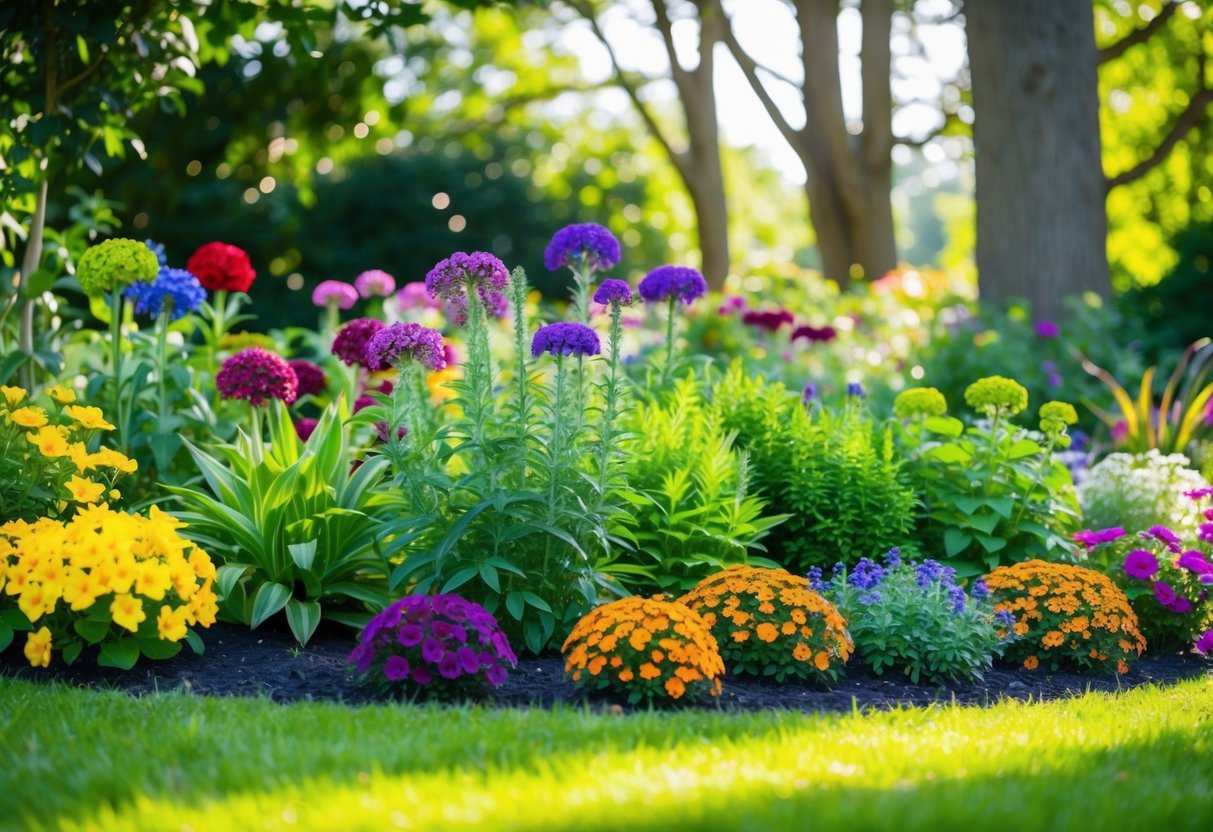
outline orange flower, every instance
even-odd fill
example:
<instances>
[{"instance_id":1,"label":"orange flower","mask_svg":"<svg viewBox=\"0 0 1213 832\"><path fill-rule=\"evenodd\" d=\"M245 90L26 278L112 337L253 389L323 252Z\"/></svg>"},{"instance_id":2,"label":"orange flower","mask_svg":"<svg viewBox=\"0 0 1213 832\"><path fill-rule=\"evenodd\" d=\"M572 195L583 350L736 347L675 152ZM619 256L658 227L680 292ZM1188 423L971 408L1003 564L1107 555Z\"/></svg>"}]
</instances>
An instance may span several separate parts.
<instances>
[{"instance_id":1,"label":"orange flower","mask_svg":"<svg viewBox=\"0 0 1213 832\"><path fill-rule=\"evenodd\" d=\"M1064 643L1064 635L1060 632L1055 630L1047 632L1041 640L1044 647L1049 648L1060 646Z\"/></svg>"},{"instance_id":2,"label":"orange flower","mask_svg":"<svg viewBox=\"0 0 1213 832\"><path fill-rule=\"evenodd\" d=\"M798 661L806 662L812 657L812 651L807 645L802 642L797 644L793 651L793 657Z\"/></svg>"},{"instance_id":3,"label":"orange flower","mask_svg":"<svg viewBox=\"0 0 1213 832\"><path fill-rule=\"evenodd\" d=\"M1122 658L1117 661L1117 673L1122 675L1129 672L1129 668L1127 664Z\"/></svg>"},{"instance_id":4,"label":"orange flower","mask_svg":"<svg viewBox=\"0 0 1213 832\"><path fill-rule=\"evenodd\" d=\"M781 626L780 631L783 635L791 636L797 631L797 625L792 621L787 621Z\"/></svg>"},{"instance_id":5,"label":"orange flower","mask_svg":"<svg viewBox=\"0 0 1213 832\"><path fill-rule=\"evenodd\" d=\"M817 669L824 672L829 669L829 656L824 652L818 652L814 658L814 663Z\"/></svg>"},{"instance_id":6,"label":"orange flower","mask_svg":"<svg viewBox=\"0 0 1213 832\"><path fill-rule=\"evenodd\" d=\"M768 643L775 641L778 636L778 630L771 624L763 621L756 629L756 634L759 639Z\"/></svg>"},{"instance_id":7,"label":"orange flower","mask_svg":"<svg viewBox=\"0 0 1213 832\"><path fill-rule=\"evenodd\" d=\"M667 679L664 685L664 689L672 698L677 699L681 698L686 689L683 681L676 677L672 677Z\"/></svg>"},{"instance_id":8,"label":"orange flower","mask_svg":"<svg viewBox=\"0 0 1213 832\"><path fill-rule=\"evenodd\" d=\"M601 655L597 655L589 661L587 669L592 676L597 676L602 670L607 663L607 658Z\"/></svg>"},{"instance_id":9,"label":"orange flower","mask_svg":"<svg viewBox=\"0 0 1213 832\"><path fill-rule=\"evenodd\" d=\"M641 664L639 670L641 678L645 680L650 680L658 677L661 675L661 671L654 665L646 661L645 663Z\"/></svg>"},{"instance_id":10,"label":"orange flower","mask_svg":"<svg viewBox=\"0 0 1213 832\"><path fill-rule=\"evenodd\" d=\"M737 643L742 643L748 640L750 636L750 630L736 630L731 633L732 639Z\"/></svg>"},{"instance_id":11,"label":"orange flower","mask_svg":"<svg viewBox=\"0 0 1213 832\"><path fill-rule=\"evenodd\" d=\"M1039 661L1036 655L1031 655L1024 659L1023 664L1024 668L1030 671L1038 668Z\"/></svg>"},{"instance_id":12,"label":"orange flower","mask_svg":"<svg viewBox=\"0 0 1213 832\"><path fill-rule=\"evenodd\" d=\"M630 668L625 668L619 672L618 677L621 682L627 683L632 681L634 677L634 673Z\"/></svg>"}]
</instances>

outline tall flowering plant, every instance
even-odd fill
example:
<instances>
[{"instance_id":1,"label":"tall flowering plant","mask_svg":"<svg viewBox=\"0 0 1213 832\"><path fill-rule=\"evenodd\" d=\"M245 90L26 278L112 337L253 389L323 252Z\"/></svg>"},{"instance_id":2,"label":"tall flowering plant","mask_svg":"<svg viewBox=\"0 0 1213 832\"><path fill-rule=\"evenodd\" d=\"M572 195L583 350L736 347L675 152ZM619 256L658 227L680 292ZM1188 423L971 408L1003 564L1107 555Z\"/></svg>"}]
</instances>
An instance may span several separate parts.
<instances>
[{"instance_id":1,"label":"tall flowering plant","mask_svg":"<svg viewBox=\"0 0 1213 832\"><path fill-rule=\"evenodd\" d=\"M583 324L590 324L590 290L597 272L609 270L619 262L621 255L620 243L606 227L593 223L583 223L566 226L554 235L545 250L544 259L546 268L550 271L557 271L564 267L569 268L574 278L573 301L576 319Z\"/></svg>"},{"instance_id":2,"label":"tall flowering plant","mask_svg":"<svg viewBox=\"0 0 1213 832\"><path fill-rule=\"evenodd\" d=\"M663 303L667 306L666 357L662 370L662 383L666 383L671 377L674 361L676 308L679 302L688 304L707 293L707 284L701 273L692 268L672 265L665 265L657 268L648 273L638 285L638 292L646 303Z\"/></svg>"},{"instance_id":3,"label":"tall flowering plant","mask_svg":"<svg viewBox=\"0 0 1213 832\"><path fill-rule=\"evenodd\" d=\"M212 368L218 368L220 351L231 326L250 318L240 314L240 309L248 299L248 293L256 278L256 273L246 252L237 246L214 240L199 247L186 262L186 270L197 277L202 287L211 293L210 301L202 304L202 313L209 326L203 330L210 355Z\"/></svg>"}]
</instances>

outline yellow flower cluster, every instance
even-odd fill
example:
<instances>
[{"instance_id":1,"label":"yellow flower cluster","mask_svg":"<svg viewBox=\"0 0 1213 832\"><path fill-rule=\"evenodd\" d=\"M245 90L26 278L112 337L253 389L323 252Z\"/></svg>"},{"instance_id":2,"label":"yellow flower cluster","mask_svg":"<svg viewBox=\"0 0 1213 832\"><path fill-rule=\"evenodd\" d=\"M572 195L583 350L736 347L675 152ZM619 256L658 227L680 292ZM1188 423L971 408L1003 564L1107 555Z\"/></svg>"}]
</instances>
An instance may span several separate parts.
<instances>
[{"instance_id":1,"label":"yellow flower cluster","mask_svg":"<svg viewBox=\"0 0 1213 832\"><path fill-rule=\"evenodd\" d=\"M103 446L91 451L97 433L115 430L100 408L76 404L76 394L69 388L57 384L45 391L53 404L52 411L29 402L29 393L21 387L0 386L0 449L4 476L13 486L12 491L0 490L0 521L22 518L70 516L77 506L108 502L121 496L114 486L119 475L136 472L138 463L119 452Z\"/></svg>"},{"instance_id":2,"label":"yellow flower cluster","mask_svg":"<svg viewBox=\"0 0 1213 832\"><path fill-rule=\"evenodd\" d=\"M118 513L103 504L81 508L69 522L43 518L31 523L17 519L0 526L0 608L14 603L33 627L41 626L28 636L25 652L33 666L48 666L53 642L63 647L79 640L76 623L83 620L113 622L88 641L98 643L123 631L176 643L185 637L189 626L210 627L217 614L217 598L212 586L217 572L208 554L177 533L184 524L153 506L147 516Z\"/></svg>"},{"instance_id":3,"label":"yellow flower cluster","mask_svg":"<svg viewBox=\"0 0 1213 832\"><path fill-rule=\"evenodd\" d=\"M1022 662L1025 669L1034 670L1045 660L1054 670L1063 662L1090 668L1114 668L1121 674L1128 672L1128 661L1140 655L1147 645L1125 593L1103 574L1087 568L1038 560L1032 560L997 569L985 577L996 611L1007 611L1015 615L1014 632L1020 638L1009 646L1006 657Z\"/></svg>"},{"instance_id":4,"label":"yellow flower cluster","mask_svg":"<svg viewBox=\"0 0 1213 832\"><path fill-rule=\"evenodd\" d=\"M725 671L717 643L703 619L682 605L657 596L651 599L629 597L598 607L579 620L561 649L566 659L565 671L576 684L593 688L612 690L625 695L631 703L658 698L680 699L706 693L717 697L721 688L719 677Z\"/></svg>"},{"instance_id":5,"label":"yellow flower cluster","mask_svg":"<svg viewBox=\"0 0 1213 832\"><path fill-rule=\"evenodd\" d=\"M722 654L732 672L775 677L778 682L789 676L817 680L834 680L854 648L844 619L835 607L810 588L806 578L795 576L785 570L736 565L703 580L679 600L703 618L720 644Z\"/></svg>"}]
</instances>

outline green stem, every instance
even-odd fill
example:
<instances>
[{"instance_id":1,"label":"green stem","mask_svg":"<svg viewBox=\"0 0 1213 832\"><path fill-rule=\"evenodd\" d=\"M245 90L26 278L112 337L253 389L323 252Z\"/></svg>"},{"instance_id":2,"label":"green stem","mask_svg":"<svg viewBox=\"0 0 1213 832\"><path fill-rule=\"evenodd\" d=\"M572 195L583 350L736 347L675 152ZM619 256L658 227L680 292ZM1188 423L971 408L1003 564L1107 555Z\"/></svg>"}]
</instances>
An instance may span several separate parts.
<instances>
[{"instance_id":1,"label":"green stem","mask_svg":"<svg viewBox=\"0 0 1213 832\"><path fill-rule=\"evenodd\" d=\"M169 414L167 388L167 337L171 308L166 305L159 314L157 322L157 348L158 412L156 433L160 435L166 435L165 425L168 419ZM155 452L158 474L164 477L169 466L169 460L163 459L161 448L163 443L158 443ZM166 304L171 303L166 299Z\"/></svg>"},{"instance_id":2,"label":"green stem","mask_svg":"<svg viewBox=\"0 0 1213 832\"><path fill-rule=\"evenodd\" d=\"M590 290L593 273L592 269L583 268L570 267L574 277L574 286L573 295L575 314L578 321L584 324L589 325Z\"/></svg>"},{"instance_id":3,"label":"green stem","mask_svg":"<svg viewBox=\"0 0 1213 832\"><path fill-rule=\"evenodd\" d=\"M986 472L983 496L988 498L991 494L994 474L994 463L999 442L999 432L1001 416L1001 408L996 408L991 428L986 461Z\"/></svg>"},{"instance_id":4,"label":"green stem","mask_svg":"<svg viewBox=\"0 0 1213 832\"><path fill-rule=\"evenodd\" d=\"M610 341L609 354L609 373L606 391L602 425L600 433L599 472L600 496L604 496L606 491L614 420L617 406L618 386L618 368L620 352L621 318L621 304L613 301L610 308L611 322L609 332Z\"/></svg>"},{"instance_id":5,"label":"green stem","mask_svg":"<svg viewBox=\"0 0 1213 832\"><path fill-rule=\"evenodd\" d=\"M124 415L122 392L122 341L121 328L124 303L121 288L116 285L111 291L111 319L110 324L111 368L113 379L113 412L118 433L117 439L121 448L126 449L126 422Z\"/></svg>"},{"instance_id":6,"label":"green stem","mask_svg":"<svg viewBox=\"0 0 1213 832\"><path fill-rule=\"evenodd\" d=\"M663 385L668 383L670 374L672 368L674 353L674 330L675 308L677 301L677 297L672 295L668 301L668 311L667 330L666 334L667 340L667 353L665 365L662 372L662 379Z\"/></svg>"},{"instance_id":7,"label":"green stem","mask_svg":"<svg viewBox=\"0 0 1213 832\"><path fill-rule=\"evenodd\" d=\"M524 444L529 433L530 411L527 366L527 348L526 343L527 329L525 307L527 287L525 273L517 267L511 275L511 298L514 309L514 326L516 361L517 424L519 448L525 455ZM525 483L527 466L521 463L518 468L520 484Z\"/></svg>"},{"instance_id":8,"label":"green stem","mask_svg":"<svg viewBox=\"0 0 1213 832\"><path fill-rule=\"evenodd\" d=\"M495 480L495 472L489 462L484 433L484 426L490 410L492 393L491 358L485 316L485 309L474 286L469 285L467 290L468 332L468 349L469 353L467 365L468 378L471 394L467 415L471 421L471 439L491 479Z\"/></svg>"},{"instance_id":9,"label":"green stem","mask_svg":"<svg viewBox=\"0 0 1213 832\"><path fill-rule=\"evenodd\" d=\"M1049 443L1043 455L1038 461L1036 475L1032 484L1020 502L1019 507L1013 522L1013 528L1017 528L1018 524L1022 518L1035 490L1043 481L1045 465L1052 460L1052 454L1056 444L1057 436L1051 434Z\"/></svg>"},{"instance_id":10,"label":"green stem","mask_svg":"<svg viewBox=\"0 0 1213 832\"><path fill-rule=\"evenodd\" d=\"M259 464L262 460L264 448L262 426L261 406L250 404L252 419L252 430L251 441L253 460L254 464Z\"/></svg>"},{"instance_id":11,"label":"green stem","mask_svg":"<svg viewBox=\"0 0 1213 832\"><path fill-rule=\"evenodd\" d=\"M555 514L557 484L560 477L562 425L564 405L564 356L562 352L555 355L557 367L552 432L551 464L549 474L550 481L549 498L549 515L551 519L555 520Z\"/></svg>"}]
</instances>

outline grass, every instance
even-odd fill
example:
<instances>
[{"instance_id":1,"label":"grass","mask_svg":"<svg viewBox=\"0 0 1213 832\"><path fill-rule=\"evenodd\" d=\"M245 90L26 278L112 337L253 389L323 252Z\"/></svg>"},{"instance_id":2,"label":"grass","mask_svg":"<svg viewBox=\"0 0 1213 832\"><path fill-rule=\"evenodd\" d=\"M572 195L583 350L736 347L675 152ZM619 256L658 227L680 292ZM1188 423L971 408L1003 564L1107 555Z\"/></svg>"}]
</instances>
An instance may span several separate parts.
<instances>
[{"instance_id":1,"label":"grass","mask_svg":"<svg viewBox=\"0 0 1213 832\"><path fill-rule=\"evenodd\" d=\"M1008 702L986 709L953 706L837 716L772 713L659 712L617 717L568 708L526 711L400 706L349 708L328 704L278 705L262 700L223 700L172 693L137 699L120 692L95 692L0 678L0 827L85 830L470 829L934 829L1209 829L1213 824L1213 685L1207 680L1036 704Z\"/></svg>"}]
</instances>

